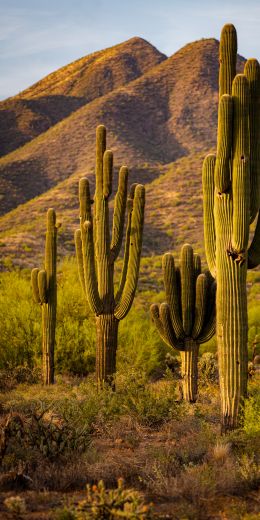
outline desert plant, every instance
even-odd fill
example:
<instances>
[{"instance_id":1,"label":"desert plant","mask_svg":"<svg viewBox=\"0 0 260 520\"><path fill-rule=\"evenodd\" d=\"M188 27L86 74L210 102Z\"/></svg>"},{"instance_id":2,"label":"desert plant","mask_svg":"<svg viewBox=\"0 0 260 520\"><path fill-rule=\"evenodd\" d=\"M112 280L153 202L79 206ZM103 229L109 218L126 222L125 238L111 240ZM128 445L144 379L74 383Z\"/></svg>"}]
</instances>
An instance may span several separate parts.
<instances>
[{"instance_id":1,"label":"desert plant","mask_svg":"<svg viewBox=\"0 0 260 520\"><path fill-rule=\"evenodd\" d=\"M57 520L61 520L64 518L73 518L76 520L116 520L121 518L127 520L147 520L153 518L152 505L145 505L141 494L134 490L125 488L122 479L118 479L117 489L106 489L103 480L99 481L97 485L92 486L88 484L86 488L86 499L78 503L76 507L59 511L57 516ZM74 516L67 516L69 512ZM67 515L64 515L64 510Z\"/></svg>"},{"instance_id":2,"label":"desert plant","mask_svg":"<svg viewBox=\"0 0 260 520\"><path fill-rule=\"evenodd\" d=\"M190 402L196 402L198 375L198 359L199 345L209 340L215 334L215 283L209 273L201 274L201 263L199 255L193 255L193 249L189 244L185 244L181 249L180 268L175 268L173 254L166 253L163 257L164 282L167 302L160 305L153 304L150 309L152 318L163 340L170 346L180 351L182 364L181 368L183 392L184 399Z\"/></svg>"},{"instance_id":3,"label":"desert plant","mask_svg":"<svg viewBox=\"0 0 260 520\"><path fill-rule=\"evenodd\" d=\"M109 214L108 200L112 190L113 158L112 152L106 149L106 128L101 124L97 127L96 140L96 187L94 201L94 219L92 219L91 205L92 201L90 196L89 183L86 178L81 178L79 186L80 214L80 229L76 231L75 238L79 275L82 287L90 306L96 317L97 346L96 351L96 376L98 385L102 385L105 381L111 382L116 366L116 357L119 320L123 319L130 309L134 298L138 279L142 240L145 198L145 191L143 186L139 184L133 184L130 189L130 193L127 200L127 189L128 171L126 167L122 166L119 172L118 190L115 198L112 233L112 237L110 241ZM119 253L122 244L126 204L128 208L128 215L123 268L118 290L114 297L114 265Z\"/></svg>"},{"instance_id":4,"label":"desert plant","mask_svg":"<svg viewBox=\"0 0 260 520\"><path fill-rule=\"evenodd\" d=\"M41 270L34 268L31 274L31 279L34 301L42 306L42 375L43 383L47 385L54 383L54 353L55 337L56 317L57 295L56 270L57 256L57 236L56 215L54 209L49 209L47 213L47 228L45 248L45 269Z\"/></svg>"},{"instance_id":5,"label":"desert plant","mask_svg":"<svg viewBox=\"0 0 260 520\"><path fill-rule=\"evenodd\" d=\"M222 31L220 45L219 97L217 153L208 155L203 163L204 219L204 230L206 254L209 268L217 283L217 322L216 327L217 335L221 398L222 422L223 432L236 427L239 423L238 419L242 404L247 392L247 338L248 330L246 281L247 269L256 267L260 260L260 215L259 211L260 201L260 65L254 58L246 62L243 74L236 75L237 40L236 31L233 25L225 25ZM253 240L249 248L249 226L259 214Z\"/></svg>"}]
</instances>

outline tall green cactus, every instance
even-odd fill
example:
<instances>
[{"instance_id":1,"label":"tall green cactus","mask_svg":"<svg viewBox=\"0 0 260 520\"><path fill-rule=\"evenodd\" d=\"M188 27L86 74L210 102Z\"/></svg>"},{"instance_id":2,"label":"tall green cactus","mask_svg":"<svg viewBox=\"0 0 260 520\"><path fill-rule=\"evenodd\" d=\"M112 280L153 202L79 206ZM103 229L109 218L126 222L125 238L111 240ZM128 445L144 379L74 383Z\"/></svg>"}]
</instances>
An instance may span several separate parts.
<instances>
[{"instance_id":1,"label":"tall green cactus","mask_svg":"<svg viewBox=\"0 0 260 520\"><path fill-rule=\"evenodd\" d=\"M163 303L159 306L155 304L150 307L151 316L161 337L168 345L181 352L182 368L181 366L184 399L190 402L195 402L197 397L198 361L199 345L209 340L215 334L215 283L209 273L201 274L201 263L199 255L193 254L193 248L188 243L182 247L180 262L180 268L175 268L173 255L168 253L163 256L164 283L167 303Z\"/></svg>"},{"instance_id":2,"label":"tall green cactus","mask_svg":"<svg viewBox=\"0 0 260 520\"><path fill-rule=\"evenodd\" d=\"M106 382L111 382L116 369L116 357L119 320L123 319L131 308L137 285L142 243L145 197L145 188L140 184L135 184L131 186L129 195L127 199L128 170L126 166L122 166L119 172L118 187L114 202L114 209L112 231L112 235L110 239L109 211L108 200L112 190L113 158L112 152L106 149L106 128L101 124L97 127L96 138L96 187L94 199L94 220L92 216L91 207L92 201L90 196L89 183L85 177L81 179L79 185L80 215L80 229L75 232L75 239L79 276L83 290L90 306L96 317L97 342L96 357L96 378L99 386ZM114 264L120 252L123 236L126 207L128 211L124 257L122 273L117 292L114 296Z\"/></svg>"},{"instance_id":3,"label":"tall green cactus","mask_svg":"<svg viewBox=\"0 0 260 520\"><path fill-rule=\"evenodd\" d=\"M225 25L222 31L220 44L219 99L217 148L217 155L209 155L205 158L203 167L204 215L204 231L207 260L211 272L217 281L217 336L219 360L222 418L222 428L224 432L237 426L241 404L247 393L247 334L248 330L246 282L247 268L255 267L260 261L260 134L260 64L253 58L246 62L243 74L236 75L237 36L233 25ZM253 240L249 248L249 227L258 214L258 221Z\"/></svg>"},{"instance_id":4,"label":"tall green cactus","mask_svg":"<svg viewBox=\"0 0 260 520\"><path fill-rule=\"evenodd\" d=\"M57 296L56 270L57 256L57 236L56 215L54 209L49 209L47 213L47 228L45 248L45 269L41 270L34 268L31 274L31 279L34 301L42 306L42 374L43 384L49 385L54 383L54 356L55 336L56 318Z\"/></svg>"}]
</instances>

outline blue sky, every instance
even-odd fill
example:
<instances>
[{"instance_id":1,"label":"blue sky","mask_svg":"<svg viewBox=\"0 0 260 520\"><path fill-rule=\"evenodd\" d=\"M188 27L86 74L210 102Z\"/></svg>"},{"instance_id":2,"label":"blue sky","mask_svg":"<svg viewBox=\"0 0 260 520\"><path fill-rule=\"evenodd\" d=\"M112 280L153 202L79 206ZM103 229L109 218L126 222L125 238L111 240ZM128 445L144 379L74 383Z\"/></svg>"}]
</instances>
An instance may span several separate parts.
<instances>
[{"instance_id":1,"label":"blue sky","mask_svg":"<svg viewBox=\"0 0 260 520\"><path fill-rule=\"evenodd\" d=\"M1 21L0 40L0 64L1 68L0 83L0 99L14 95L56 69L92 52L124 41L134 36L140 36L149 41L165 54L170 55L187 43L201 38L212 37L218 38L223 24L229 22L234 23L238 32L239 53L247 57L255 57L260 59L260 0L147 0L18 0L0 0L0 17Z\"/></svg>"}]
</instances>

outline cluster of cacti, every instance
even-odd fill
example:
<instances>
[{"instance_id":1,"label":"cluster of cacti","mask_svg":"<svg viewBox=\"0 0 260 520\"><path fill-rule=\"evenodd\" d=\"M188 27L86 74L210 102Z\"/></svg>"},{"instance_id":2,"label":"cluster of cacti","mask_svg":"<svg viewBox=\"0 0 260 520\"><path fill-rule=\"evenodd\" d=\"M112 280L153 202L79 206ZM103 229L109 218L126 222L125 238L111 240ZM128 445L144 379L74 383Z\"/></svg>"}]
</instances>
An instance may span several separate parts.
<instances>
[{"instance_id":1,"label":"cluster of cacti","mask_svg":"<svg viewBox=\"0 0 260 520\"><path fill-rule=\"evenodd\" d=\"M57 295L56 269L57 259L57 236L56 215L54 209L49 209L47 213L47 228L45 248L45 268L41 270L34 268L31 274L31 280L33 292L33 297L35 302L40 304L42 308L42 374L43 384L49 385L54 383L54 355L55 337L56 317Z\"/></svg>"},{"instance_id":2,"label":"cluster of cacti","mask_svg":"<svg viewBox=\"0 0 260 520\"><path fill-rule=\"evenodd\" d=\"M175 267L173 255L168 253L163 256L164 283L166 295L166 302L159 305L153 304L150 309L152 318L160 335L166 344L181 352L181 361L182 387L184 399L190 402L196 402L198 381L198 361L199 345L209 340L215 334L215 283L209 272L202 274L200 256L193 253L193 248L187 243L181 250L180 267Z\"/></svg>"},{"instance_id":3,"label":"cluster of cacti","mask_svg":"<svg viewBox=\"0 0 260 520\"><path fill-rule=\"evenodd\" d=\"M76 231L75 238L79 275L82 287L91 309L96 316L97 343L96 356L96 374L97 382L100 386L105 382L111 382L116 368L116 357L119 320L123 319L129 311L133 301L137 285L142 243L145 197L145 188L140 184L132 184L128 198L127 195L128 168L123 165L119 171L118 188L114 202L112 237L110 237L109 212L108 201L112 191L113 161L112 151L106 150L106 128L101 124L97 129L96 138L96 186L94 200L94 219L91 210L92 199L90 195L89 184L87 178L81 178L79 186L80 214L80 229ZM120 252L123 236L126 207L128 211L128 215L123 266L120 283L116 294L114 294L114 264Z\"/></svg>"},{"instance_id":4,"label":"cluster of cacti","mask_svg":"<svg viewBox=\"0 0 260 520\"><path fill-rule=\"evenodd\" d=\"M236 75L237 41L236 31L233 25L225 25L222 31L220 45L219 99L217 149L216 155L207 155L203 167L204 215L204 227L206 254L209 268L217 283L217 336L222 412L222 427L223 431L236 427L242 402L247 393L247 337L248 327L246 282L247 268L255 267L260 262L260 219L259 215L260 199L260 70L259 63L253 58L246 62L243 74ZM258 214L258 220L253 241L249 248L249 227Z\"/></svg>"},{"instance_id":5,"label":"cluster of cacti","mask_svg":"<svg viewBox=\"0 0 260 520\"><path fill-rule=\"evenodd\" d=\"M247 334L248 330L246 282L247 268L257 267L260 260L260 65L252 58L245 63L244 74L236 74L237 42L235 28L231 25L225 25L222 31L220 46L219 100L218 121L217 153L206 156L203 166L203 188L205 249L210 272L202 274L200 256L193 254L193 248L187 244L182 248L180 266L176 268L173 256L168 253L163 257L164 282L166 294L166 303L151 306L151 315L163 340L170 346L181 352L183 391L184 398L191 402L196 401L199 345L212 337L216 326L218 349L223 431L236 427L242 402L247 392ZM118 188L114 201L113 224L110 232L109 198L112 192L113 162L112 152L106 149L106 128L100 124L96 134L96 184L94 200L91 199L88 178L81 178L79 186L80 216L80 227L75 234L76 251L80 281L86 299L96 318L97 341L96 356L96 378L99 386L106 382L113 384L113 377L116 370L116 358L119 321L125 317L132 305L137 285L142 243L145 197L144 187L140 184L133 184L127 196L128 170L126 166L121 167L118 177ZM48 211L44 270L32 269L32 282L34 300L42 305L43 345L43 380L46 385L54 382L54 351L57 295L56 290L56 242L57 232L55 210ZM121 278L115 294L114 290L114 266L122 247L126 209L127 215L125 246ZM258 215L254 236L249 247L249 227ZM217 283L217 321L215 317L215 299L216 285L214 277ZM94 202L94 216L90 207Z\"/></svg>"}]
</instances>

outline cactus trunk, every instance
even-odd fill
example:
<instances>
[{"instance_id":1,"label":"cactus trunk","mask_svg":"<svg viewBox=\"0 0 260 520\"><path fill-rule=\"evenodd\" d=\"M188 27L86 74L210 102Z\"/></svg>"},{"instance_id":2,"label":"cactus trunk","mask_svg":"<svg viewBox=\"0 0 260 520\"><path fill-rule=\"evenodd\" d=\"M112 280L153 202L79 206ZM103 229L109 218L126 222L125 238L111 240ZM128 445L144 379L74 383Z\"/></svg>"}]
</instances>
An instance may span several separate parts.
<instances>
[{"instance_id":1,"label":"cactus trunk","mask_svg":"<svg viewBox=\"0 0 260 520\"><path fill-rule=\"evenodd\" d=\"M42 376L43 384L46 385L54 384L54 355L55 333L56 311L56 305L52 302L51 304L47 303L42 305Z\"/></svg>"},{"instance_id":2,"label":"cactus trunk","mask_svg":"<svg viewBox=\"0 0 260 520\"><path fill-rule=\"evenodd\" d=\"M218 275L217 296L217 336L220 384L221 396L221 409L222 415L221 419L223 432L236 428L239 422L241 404L246 396L247 388L247 307L246 281L247 267L246 261L242 266L234 262L231 257L227 257L224 248L220 248L220 253L216 263Z\"/></svg>"},{"instance_id":3,"label":"cactus trunk","mask_svg":"<svg viewBox=\"0 0 260 520\"><path fill-rule=\"evenodd\" d=\"M119 322L113 314L103 314L96 317L97 346L96 349L96 379L98 386L102 386L103 382L110 384L116 369L116 358L118 334L118 328Z\"/></svg>"},{"instance_id":4,"label":"cactus trunk","mask_svg":"<svg viewBox=\"0 0 260 520\"><path fill-rule=\"evenodd\" d=\"M192 403L196 402L198 389L198 361L199 347L199 343L190 338L185 339L185 351L181 351L181 366L182 384L183 398L187 401Z\"/></svg>"}]
</instances>

